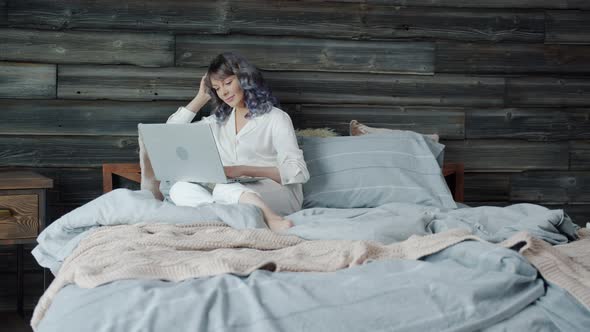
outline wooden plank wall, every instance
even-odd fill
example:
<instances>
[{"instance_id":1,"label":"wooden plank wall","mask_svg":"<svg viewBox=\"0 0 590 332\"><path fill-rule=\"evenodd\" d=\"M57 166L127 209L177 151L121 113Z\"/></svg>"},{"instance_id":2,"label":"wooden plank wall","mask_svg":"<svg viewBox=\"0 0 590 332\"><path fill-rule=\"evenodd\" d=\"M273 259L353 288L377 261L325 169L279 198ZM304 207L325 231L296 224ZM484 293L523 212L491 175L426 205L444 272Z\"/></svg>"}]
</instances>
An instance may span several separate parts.
<instances>
[{"instance_id":1,"label":"wooden plank wall","mask_svg":"<svg viewBox=\"0 0 590 332\"><path fill-rule=\"evenodd\" d=\"M531 202L564 209L581 224L590 220L590 2L583 0L412 0L302 0L141 1L137 0L0 0L0 168L33 169L54 179L55 187L48 193L49 215L51 221L101 194L100 165L105 162L135 162L138 158L136 123L162 122L179 106L187 102L197 91L199 80L212 56L229 49L243 54L263 70L274 91L299 128L332 127L344 135L352 118L373 126L414 130L423 133L438 133L447 147L446 161L464 161L466 169L465 198L470 205L505 205L517 202ZM13 309L15 300L13 247L0 248L0 309ZM27 307L32 308L41 291L39 269L27 254Z\"/></svg>"}]
</instances>

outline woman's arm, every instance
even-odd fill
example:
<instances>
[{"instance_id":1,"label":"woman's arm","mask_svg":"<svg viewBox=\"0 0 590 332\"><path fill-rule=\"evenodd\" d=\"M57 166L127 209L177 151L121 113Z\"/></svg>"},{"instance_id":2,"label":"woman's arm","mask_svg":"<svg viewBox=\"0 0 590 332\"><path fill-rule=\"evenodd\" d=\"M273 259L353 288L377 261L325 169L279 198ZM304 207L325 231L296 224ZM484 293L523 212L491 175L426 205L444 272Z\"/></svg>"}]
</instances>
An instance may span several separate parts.
<instances>
[{"instance_id":1,"label":"woman's arm","mask_svg":"<svg viewBox=\"0 0 590 332\"><path fill-rule=\"evenodd\" d=\"M277 167L279 171L281 181L279 182L283 185L290 184L303 183L307 182L310 176L304 159L303 152L299 147L291 119L287 113L280 111L275 118L272 125L272 142L274 147L277 152Z\"/></svg>"},{"instance_id":2,"label":"woman's arm","mask_svg":"<svg viewBox=\"0 0 590 332\"><path fill-rule=\"evenodd\" d=\"M198 94L193 99L186 107L188 110L196 114L206 105L210 98L211 97L207 94L204 95Z\"/></svg>"},{"instance_id":3,"label":"woman's arm","mask_svg":"<svg viewBox=\"0 0 590 332\"><path fill-rule=\"evenodd\" d=\"M177 111L168 118L167 123L189 123L193 120L195 116L208 102L211 98L209 94L205 83L206 75L202 77L198 93L188 105L184 107L180 107Z\"/></svg>"},{"instance_id":4,"label":"woman's arm","mask_svg":"<svg viewBox=\"0 0 590 332\"><path fill-rule=\"evenodd\" d=\"M259 177L265 177L270 179L282 185L280 173L277 167L251 166L240 165L238 166L225 166L224 168L226 176L231 178L236 177L244 176Z\"/></svg>"},{"instance_id":5,"label":"woman's arm","mask_svg":"<svg viewBox=\"0 0 590 332\"><path fill-rule=\"evenodd\" d=\"M240 165L236 166L224 166L226 177L252 176L269 178L282 185L300 183L305 183L309 178L309 173L301 150L298 146L297 141L291 120L287 113L281 111L272 124L272 139L273 145L277 153L277 166L273 167Z\"/></svg>"},{"instance_id":6,"label":"woman's arm","mask_svg":"<svg viewBox=\"0 0 590 332\"><path fill-rule=\"evenodd\" d=\"M186 107L187 109L196 114L200 111L211 98L208 92L208 89L205 82L207 78L205 73L200 82L200 86L197 95L193 99Z\"/></svg>"}]
</instances>

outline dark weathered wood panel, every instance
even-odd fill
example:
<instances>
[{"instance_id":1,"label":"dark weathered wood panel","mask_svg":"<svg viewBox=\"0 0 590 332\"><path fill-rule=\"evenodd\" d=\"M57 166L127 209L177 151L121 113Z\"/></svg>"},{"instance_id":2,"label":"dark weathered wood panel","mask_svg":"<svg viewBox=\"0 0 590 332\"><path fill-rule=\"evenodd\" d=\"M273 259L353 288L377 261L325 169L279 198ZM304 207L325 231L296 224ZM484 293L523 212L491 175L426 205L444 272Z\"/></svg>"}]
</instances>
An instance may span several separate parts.
<instances>
[{"instance_id":1,"label":"dark weathered wood panel","mask_svg":"<svg viewBox=\"0 0 590 332\"><path fill-rule=\"evenodd\" d=\"M48 224L52 223L67 213L72 211L87 202L89 201L84 202L70 203L64 203L54 204L48 205L47 210L47 220Z\"/></svg>"},{"instance_id":2,"label":"dark weathered wood panel","mask_svg":"<svg viewBox=\"0 0 590 332\"><path fill-rule=\"evenodd\" d=\"M369 5L364 20L366 26L363 30L364 34L374 38L429 38L474 41L515 41L540 42L544 40L544 13L540 11L517 11L511 10L428 8L388 6L375 6Z\"/></svg>"},{"instance_id":3,"label":"dark weathered wood panel","mask_svg":"<svg viewBox=\"0 0 590 332\"><path fill-rule=\"evenodd\" d=\"M328 37L339 37L371 39L412 38L439 38L461 40L473 40L496 41L507 40L530 41L542 41L544 37L544 13L540 11L521 12L493 10L401 7L347 2L343 3L292 1L251 1L232 1L230 14L227 25L232 32L237 32L262 35L285 35L316 36L318 31Z\"/></svg>"},{"instance_id":4,"label":"dark weathered wood panel","mask_svg":"<svg viewBox=\"0 0 590 332\"><path fill-rule=\"evenodd\" d=\"M586 11L579 11L566 10L562 11L546 11L546 30L545 43L554 44L590 44L590 12Z\"/></svg>"},{"instance_id":5,"label":"dark weathered wood panel","mask_svg":"<svg viewBox=\"0 0 590 332\"><path fill-rule=\"evenodd\" d=\"M56 65L46 64L13 63L9 62L0 62L0 98L38 99L45 98L55 98L56 94Z\"/></svg>"},{"instance_id":6,"label":"dark weathered wood panel","mask_svg":"<svg viewBox=\"0 0 590 332\"><path fill-rule=\"evenodd\" d=\"M561 143L553 142L548 143L532 142L513 140L478 140L450 141L446 140L441 143L446 144L445 153L445 161L450 162L464 162L466 171L484 171L488 172L501 171L540 170L567 170L569 165L568 142Z\"/></svg>"},{"instance_id":7,"label":"dark weathered wood panel","mask_svg":"<svg viewBox=\"0 0 590 332\"><path fill-rule=\"evenodd\" d=\"M552 210L559 209L564 210L567 215L571 218L573 222L582 227L586 227L586 223L590 223L590 204L584 203L557 204L546 203L542 203L540 204Z\"/></svg>"},{"instance_id":8,"label":"dark weathered wood panel","mask_svg":"<svg viewBox=\"0 0 590 332\"><path fill-rule=\"evenodd\" d=\"M562 74L577 74L590 72L590 45L553 45L531 44L483 44L443 42L438 41L437 45L435 67L436 73L511 74L555 73Z\"/></svg>"},{"instance_id":9,"label":"dark weathered wood panel","mask_svg":"<svg viewBox=\"0 0 590 332\"><path fill-rule=\"evenodd\" d=\"M0 311L5 311L14 312L16 308L17 298L16 246L0 246ZM31 253L33 245L25 245L23 253L24 289L24 308L27 310L32 310L43 292L42 280L43 276L41 267L36 262ZM4 320L1 327L5 328Z\"/></svg>"},{"instance_id":10,"label":"dark weathered wood panel","mask_svg":"<svg viewBox=\"0 0 590 332\"><path fill-rule=\"evenodd\" d=\"M575 223L581 227L588 227L588 223L590 223L590 204L576 204L572 204L562 205L561 207ZM546 206L550 208L552 206Z\"/></svg>"},{"instance_id":11,"label":"dark weathered wood panel","mask_svg":"<svg viewBox=\"0 0 590 332\"><path fill-rule=\"evenodd\" d=\"M492 106L503 105L504 85L504 78L451 75L424 76L420 75L396 75L311 72L265 72L264 76L275 94L282 103L328 103L335 104L350 103L355 104L438 105ZM58 93L59 98L80 99L147 100L191 100L197 92L199 81L206 69L168 68L142 68L126 66L84 66L60 65Z\"/></svg>"},{"instance_id":12,"label":"dark weathered wood panel","mask_svg":"<svg viewBox=\"0 0 590 332\"><path fill-rule=\"evenodd\" d=\"M467 112L465 116L466 138L506 138L525 139L533 141L548 141L578 139L590 139L590 108L582 109L529 108L493 108L489 109L477 109Z\"/></svg>"},{"instance_id":13,"label":"dark weathered wood panel","mask_svg":"<svg viewBox=\"0 0 590 332\"><path fill-rule=\"evenodd\" d=\"M434 67L434 44L429 42L392 42L348 41L321 39L233 36L226 37L210 36L179 35L176 39L176 66L186 66L207 67L212 59L217 55L230 49L242 55L259 68L265 70L281 70L363 72L388 73L411 73L432 74Z\"/></svg>"},{"instance_id":14,"label":"dark weathered wood panel","mask_svg":"<svg viewBox=\"0 0 590 332\"><path fill-rule=\"evenodd\" d=\"M0 312L4 315L11 312L15 312L17 300L17 284L16 282L17 278L16 271L12 273L0 273ZM32 311L36 305L43 292L42 280L43 276L41 271L29 271L25 270L24 279L24 293L23 304L25 311ZM2 321L2 325L3 331L18 332L28 331L27 330L15 329L10 329L11 322ZM23 321L19 327L26 325Z\"/></svg>"},{"instance_id":15,"label":"dark weathered wood panel","mask_svg":"<svg viewBox=\"0 0 590 332\"><path fill-rule=\"evenodd\" d=\"M47 204L53 206L80 205L100 196L102 193L102 167L89 168L37 167L33 168L27 167L22 167L18 170L31 170L52 179L54 184L53 188L49 190Z\"/></svg>"},{"instance_id":16,"label":"dark weathered wood panel","mask_svg":"<svg viewBox=\"0 0 590 332\"><path fill-rule=\"evenodd\" d=\"M510 173L466 173L465 176L464 192L465 196L465 201L478 201L482 202L487 201L508 201L509 197L509 185Z\"/></svg>"},{"instance_id":17,"label":"dark weathered wood panel","mask_svg":"<svg viewBox=\"0 0 590 332\"><path fill-rule=\"evenodd\" d=\"M590 172L538 172L528 171L521 173L511 175L510 184L510 201L516 201L539 202L590 202Z\"/></svg>"},{"instance_id":18,"label":"dark weathered wood panel","mask_svg":"<svg viewBox=\"0 0 590 332\"><path fill-rule=\"evenodd\" d=\"M443 7L459 7L488 8L525 8L529 9L548 8L574 9L577 8L590 8L590 4L584 0L480 0L476 1L468 0L350 0L356 2L364 2L382 4L387 4L405 6L424 6L428 7L432 6Z\"/></svg>"},{"instance_id":19,"label":"dark weathered wood panel","mask_svg":"<svg viewBox=\"0 0 590 332\"><path fill-rule=\"evenodd\" d=\"M506 106L544 106L549 107L572 106L590 106L590 78L558 77L523 77L521 78L507 78L506 83Z\"/></svg>"},{"instance_id":20,"label":"dark weathered wood panel","mask_svg":"<svg viewBox=\"0 0 590 332\"><path fill-rule=\"evenodd\" d=\"M573 222L577 224L582 227L586 227L586 223L590 222L590 204L581 203L567 204L559 204L543 202L536 202L532 204L540 205L552 210L562 209L572 218ZM471 207L488 206L494 206L503 207L508 206L513 204L517 204L516 202L502 201L470 201L465 203Z\"/></svg>"},{"instance_id":21,"label":"dark weathered wood panel","mask_svg":"<svg viewBox=\"0 0 590 332\"><path fill-rule=\"evenodd\" d=\"M160 68L144 68L129 66L87 66L59 65L59 74L58 97L66 99L101 99L124 100L190 100L195 96L198 90L200 79L205 73L205 69L176 68L172 67Z\"/></svg>"},{"instance_id":22,"label":"dark weathered wood panel","mask_svg":"<svg viewBox=\"0 0 590 332\"><path fill-rule=\"evenodd\" d=\"M14 283L16 284L16 245L4 245L0 247L0 271L8 273L14 273ZM25 272L40 272L41 269L34 258L29 252L35 247L35 244L23 244L23 268ZM0 275L5 275L4 273L0 273Z\"/></svg>"},{"instance_id":23,"label":"dark weathered wood panel","mask_svg":"<svg viewBox=\"0 0 590 332\"><path fill-rule=\"evenodd\" d=\"M57 179L57 186L59 190L59 201L53 204L62 211L62 215L102 195L103 194L102 177L102 167L97 168L35 168L42 174L53 174ZM120 177L115 177L114 185L118 188L127 188L133 190L140 190L140 184Z\"/></svg>"},{"instance_id":24,"label":"dark weathered wood panel","mask_svg":"<svg viewBox=\"0 0 590 332\"><path fill-rule=\"evenodd\" d=\"M503 104L504 78L451 75L420 76L406 75L382 75L299 72L290 73L270 72L265 74L270 86L282 102L291 103L343 104L420 105L429 105L494 106Z\"/></svg>"},{"instance_id":25,"label":"dark weathered wood panel","mask_svg":"<svg viewBox=\"0 0 590 332\"><path fill-rule=\"evenodd\" d=\"M7 11L7 0L0 0L0 26L5 26L8 24Z\"/></svg>"},{"instance_id":26,"label":"dark weathered wood panel","mask_svg":"<svg viewBox=\"0 0 590 332\"><path fill-rule=\"evenodd\" d=\"M168 116L177 110L183 103L174 101L170 102L128 102L104 101L54 100L47 100L39 101L0 99L0 135L54 135L65 136L69 135L130 136L137 135L137 123L161 123L166 122Z\"/></svg>"},{"instance_id":27,"label":"dark weathered wood panel","mask_svg":"<svg viewBox=\"0 0 590 332\"><path fill-rule=\"evenodd\" d=\"M174 66L174 36L162 33L141 33L74 31L56 32L25 29L0 29L0 60L22 61L52 63L83 63L106 64L128 64L151 67L162 66Z\"/></svg>"},{"instance_id":28,"label":"dark weathered wood panel","mask_svg":"<svg viewBox=\"0 0 590 332\"><path fill-rule=\"evenodd\" d=\"M569 150L570 152L570 170L590 170L590 141L586 140L587 141L571 141Z\"/></svg>"},{"instance_id":29,"label":"dark weathered wood panel","mask_svg":"<svg viewBox=\"0 0 590 332\"><path fill-rule=\"evenodd\" d=\"M59 0L55 1L35 0L10 0L8 6L10 14L7 18L13 26L53 28L54 29L120 29L194 31L210 33L222 33L226 32L224 24L230 10L228 4L232 2L241 2L240 0L194 1L173 0L164 2L148 2L137 0L116 1L110 0L98 2L89 0L80 1L74 0ZM534 9L542 8L555 9L590 9L590 4L584 0L560 0L556 1L546 0L537 1L529 0L474 1L456 0L420 0L416 1L398 0L342 1L357 3L361 5L366 2L370 4L381 4L398 6L496 8L500 9L513 8L521 8ZM318 1L306 1L298 6L305 7L316 7ZM254 8L264 8L270 1L259 0L260 6ZM242 9L258 12L245 5Z\"/></svg>"},{"instance_id":30,"label":"dark weathered wood panel","mask_svg":"<svg viewBox=\"0 0 590 332\"><path fill-rule=\"evenodd\" d=\"M505 207L510 205L513 203L506 201L483 201L485 202L479 201L471 201L467 202L467 201L464 203L471 207L491 206L496 207Z\"/></svg>"},{"instance_id":31,"label":"dark weathered wood panel","mask_svg":"<svg viewBox=\"0 0 590 332\"><path fill-rule=\"evenodd\" d=\"M335 4L313 1L282 2L258 0L252 1L169 1L165 3L138 1L85 1L63 0L57 1L26 0L22 1L9 1L7 19L11 26L60 29L119 29L189 31L203 33L226 33L230 31L264 34L313 35L318 31L325 32L328 36L341 37L370 38L372 34L379 38L388 38L425 36L467 40L536 40L543 37L543 18L539 12L516 12L504 8L590 8L589 4L579 0L575 3L564 0L560 2L508 1L493 2L433 1L408 2L404 1L368 1L368 7L362 0ZM386 30L374 25L375 10L389 11L392 21L382 18L376 20L386 23ZM493 10L433 8L437 6L444 7L465 7L498 8ZM432 8L392 7L399 4ZM395 25L390 22L401 22Z\"/></svg>"},{"instance_id":32,"label":"dark weathered wood panel","mask_svg":"<svg viewBox=\"0 0 590 332\"><path fill-rule=\"evenodd\" d=\"M354 119L368 126L380 128L384 128L415 131L424 134L437 134L442 137L452 139L464 139L464 110L460 108L438 107L381 107L361 105L301 105L295 115L298 119L297 123L302 128L319 128L328 127L334 129L342 135L348 135L350 121Z\"/></svg>"},{"instance_id":33,"label":"dark weathered wood panel","mask_svg":"<svg viewBox=\"0 0 590 332\"><path fill-rule=\"evenodd\" d=\"M137 137L90 137L86 136L54 137L48 136L22 137L0 136L0 166L22 166L45 167L97 167L107 162L138 162L138 148Z\"/></svg>"},{"instance_id":34,"label":"dark weathered wood panel","mask_svg":"<svg viewBox=\"0 0 590 332\"><path fill-rule=\"evenodd\" d=\"M300 1L241 0L232 0L230 4L230 8L227 14L226 27L233 33L241 33L261 35L306 36L316 36L320 35L324 38L333 38L337 37L350 38L359 38L363 24L362 19L362 5L353 3L341 3L337 4L321 2L308 3Z\"/></svg>"},{"instance_id":35,"label":"dark weathered wood panel","mask_svg":"<svg viewBox=\"0 0 590 332\"><path fill-rule=\"evenodd\" d=\"M163 30L196 31L210 33L220 33L225 32L223 24L227 11L227 1L194 1L170 0L165 2L136 0L104 0L100 1L86 0L58 0L54 1L38 0L10 0L8 8L8 19L11 26L20 27L48 28L61 30L68 29L95 29L108 30L112 29Z\"/></svg>"}]
</instances>

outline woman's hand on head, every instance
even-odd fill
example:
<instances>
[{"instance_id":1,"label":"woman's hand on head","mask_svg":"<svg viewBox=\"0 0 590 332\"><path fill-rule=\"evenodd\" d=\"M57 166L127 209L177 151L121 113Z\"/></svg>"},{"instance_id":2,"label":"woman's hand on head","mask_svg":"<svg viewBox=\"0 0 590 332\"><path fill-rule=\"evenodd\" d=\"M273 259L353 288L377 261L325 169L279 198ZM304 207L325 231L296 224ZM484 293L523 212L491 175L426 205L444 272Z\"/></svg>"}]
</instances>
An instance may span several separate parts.
<instances>
[{"instance_id":1,"label":"woman's hand on head","mask_svg":"<svg viewBox=\"0 0 590 332\"><path fill-rule=\"evenodd\" d=\"M244 167L242 166L224 166L224 170L226 177L230 178L234 178L238 177L243 176L245 175L243 171L244 171Z\"/></svg>"},{"instance_id":2,"label":"woman's hand on head","mask_svg":"<svg viewBox=\"0 0 590 332\"><path fill-rule=\"evenodd\" d=\"M206 74L201 78L199 90L197 94L197 98L200 98L206 101L208 101L212 98L211 97L209 93L209 89L206 84L207 76L207 74Z\"/></svg>"},{"instance_id":3,"label":"woman's hand on head","mask_svg":"<svg viewBox=\"0 0 590 332\"><path fill-rule=\"evenodd\" d=\"M197 94L193 99L186 107L187 109L196 114L208 103L211 98L208 92L208 88L205 82L208 79L206 73L201 79L199 90Z\"/></svg>"}]
</instances>

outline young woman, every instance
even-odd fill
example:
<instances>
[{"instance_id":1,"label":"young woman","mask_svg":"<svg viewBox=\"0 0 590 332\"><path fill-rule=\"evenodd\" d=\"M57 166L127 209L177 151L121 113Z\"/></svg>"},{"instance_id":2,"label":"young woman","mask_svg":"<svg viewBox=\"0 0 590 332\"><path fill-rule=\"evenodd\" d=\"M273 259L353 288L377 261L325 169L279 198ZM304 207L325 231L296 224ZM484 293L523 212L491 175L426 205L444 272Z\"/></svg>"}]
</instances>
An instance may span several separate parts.
<instances>
[{"instance_id":1,"label":"young woman","mask_svg":"<svg viewBox=\"0 0 590 332\"><path fill-rule=\"evenodd\" d=\"M266 223L272 231L279 231L292 227L292 222L282 217L301 209L303 198L302 186L310 177L301 151L298 146L292 123L288 114L276 107L277 101L267 87L259 70L237 54L223 53L214 58L209 67L206 75L202 77L199 90L195 98L186 107L181 107L169 117L167 123L190 123L203 106L211 100L214 107L212 114L198 122L210 123L227 177L251 176L267 177L267 179L251 183L216 184L212 192L206 191L202 185L185 182L177 182L170 190L170 197L176 205L189 206L196 206L204 202L235 203L254 204L262 210Z\"/></svg>"}]
</instances>

